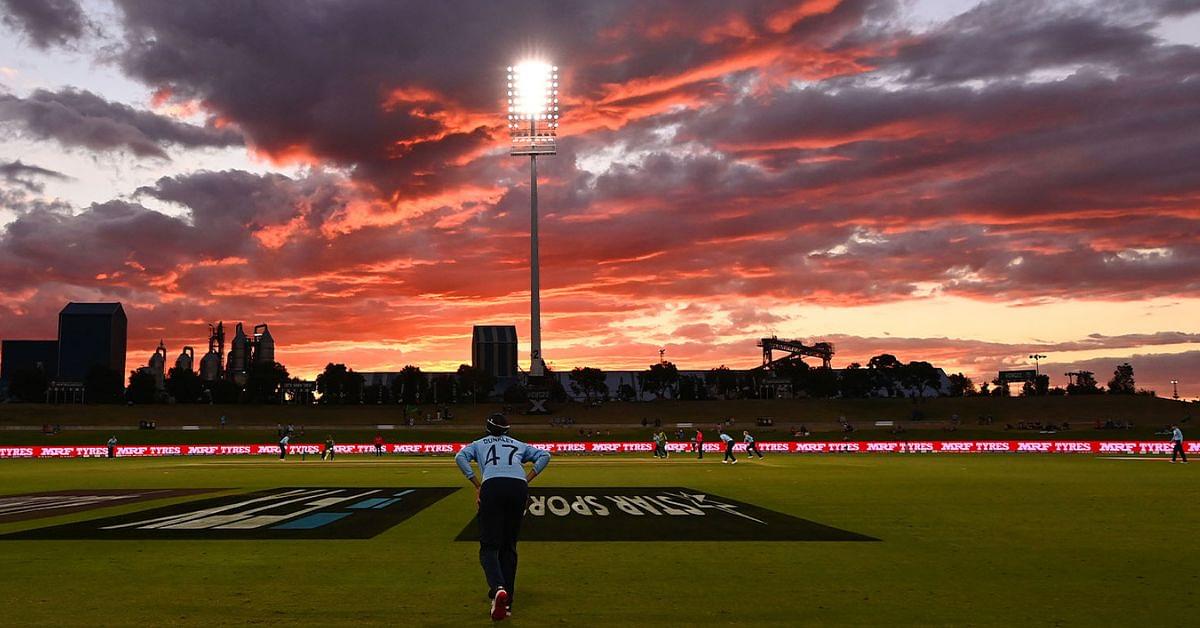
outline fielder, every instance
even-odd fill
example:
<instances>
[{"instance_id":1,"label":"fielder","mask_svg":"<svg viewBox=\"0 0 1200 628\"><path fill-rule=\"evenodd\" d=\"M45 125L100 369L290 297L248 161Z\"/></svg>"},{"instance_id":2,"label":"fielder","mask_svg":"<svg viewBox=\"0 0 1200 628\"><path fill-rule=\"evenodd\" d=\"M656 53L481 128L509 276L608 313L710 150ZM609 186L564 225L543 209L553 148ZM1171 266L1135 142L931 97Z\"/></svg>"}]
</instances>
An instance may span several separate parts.
<instances>
[{"instance_id":1,"label":"fielder","mask_svg":"<svg viewBox=\"0 0 1200 628\"><path fill-rule=\"evenodd\" d=\"M737 461L734 455L734 439L728 435L723 427L721 427L719 435L725 446L724 457L722 461L723 464L728 463L736 464Z\"/></svg>"},{"instance_id":2,"label":"fielder","mask_svg":"<svg viewBox=\"0 0 1200 628\"><path fill-rule=\"evenodd\" d=\"M1184 441L1181 429L1176 425L1172 425L1172 440L1173 446L1171 462L1175 464L1177 455L1182 457L1182 463L1186 464L1188 462L1184 447Z\"/></svg>"},{"instance_id":3,"label":"fielder","mask_svg":"<svg viewBox=\"0 0 1200 628\"><path fill-rule=\"evenodd\" d=\"M755 438L747 431L743 431L743 437L746 444L747 457L749 458L752 454L757 455L759 459L763 459L763 455L757 446Z\"/></svg>"},{"instance_id":4,"label":"fielder","mask_svg":"<svg viewBox=\"0 0 1200 628\"><path fill-rule=\"evenodd\" d=\"M489 587L489 597L492 601L490 615L494 622L511 615L517 568L517 544L528 497L528 482L538 476L550 462L550 453L507 436L509 424L503 414L493 414L485 421L488 435L464 447L454 459L464 476L477 488L478 519L480 532L480 562ZM482 480L472 471L471 462L477 463ZM524 463L534 463L527 472Z\"/></svg>"}]
</instances>

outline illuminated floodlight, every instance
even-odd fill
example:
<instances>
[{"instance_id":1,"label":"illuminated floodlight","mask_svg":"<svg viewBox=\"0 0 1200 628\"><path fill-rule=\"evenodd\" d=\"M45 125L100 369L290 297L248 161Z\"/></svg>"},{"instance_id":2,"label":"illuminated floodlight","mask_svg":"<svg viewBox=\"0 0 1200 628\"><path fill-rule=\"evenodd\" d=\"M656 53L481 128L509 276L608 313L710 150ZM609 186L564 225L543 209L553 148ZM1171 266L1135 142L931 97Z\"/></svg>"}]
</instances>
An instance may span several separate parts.
<instances>
[{"instance_id":1,"label":"illuminated floodlight","mask_svg":"<svg viewBox=\"0 0 1200 628\"><path fill-rule=\"evenodd\" d=\"M546 413L545 403L550 389L546 381L546 368L541 351L539 244L538 227L537 157L554 155L556 151L556 135L560 113L558 97L559 82L557 66L538 60L526 60L507 68L507 120L511 138L510 155L530 157L531 277L531 346L530 365L526 382L532 413Z\"/></svg>"},{"instance_id":2,"label":"illuminated floodlight","mask_svg":"<svg viewBox=\"0 0 1200 628\"><path fill-rule=\"evenodd\" d=\"M527 60L507 68L507 102L508 124L512 141L512 155L544 155L555 154L555 136L558 128L559 114L558 88L559 84L557 67L543 61Z\"/></svg>"}]
</instances>

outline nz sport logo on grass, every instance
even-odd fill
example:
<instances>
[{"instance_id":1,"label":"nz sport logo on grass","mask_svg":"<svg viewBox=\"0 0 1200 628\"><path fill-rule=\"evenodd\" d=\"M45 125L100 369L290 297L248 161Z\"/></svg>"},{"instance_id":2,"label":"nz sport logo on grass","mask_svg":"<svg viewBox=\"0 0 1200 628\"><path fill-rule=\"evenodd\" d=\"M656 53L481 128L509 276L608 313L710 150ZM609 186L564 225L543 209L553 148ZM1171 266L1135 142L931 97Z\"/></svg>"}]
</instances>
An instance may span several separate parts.
<instances>
[{"instance_id":1,"label":"nz sport logo on grass","mask_svg":"<svg viewBox=\"0 0 1200 628\"><path fill-rule=\"evenodd\" d=\"M530 487L530 501L520 534L523 541L877 541L877 539L709 493L686 488L669 487L621 488L570 488ZM473 520L457 537L457 541L478 541L478 521Z\"/></svg>"},{"instance_id":2,"label":"nz sport logo on grass","mask_svg":"<svg viewBox=\"0 0 1200 628\"><path fill-rule=\"evenodd\" d=\"M458 489L453 488L280 488L201 500L117 516L18 532L0 537L4 539L310 539L363 539L373 537L403 521Z\"/></svg>"}]
</instances>

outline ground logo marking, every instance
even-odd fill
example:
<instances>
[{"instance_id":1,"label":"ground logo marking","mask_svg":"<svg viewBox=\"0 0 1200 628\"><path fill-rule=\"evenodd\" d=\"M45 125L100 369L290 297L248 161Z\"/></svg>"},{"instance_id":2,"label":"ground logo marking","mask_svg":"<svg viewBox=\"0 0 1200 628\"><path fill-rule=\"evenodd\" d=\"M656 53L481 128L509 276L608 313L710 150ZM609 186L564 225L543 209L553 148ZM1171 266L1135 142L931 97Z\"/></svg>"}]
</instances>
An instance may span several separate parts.
<instances>
[{"instance_id":1,"label":"ground logo marking","mask_svg":"<svg viewBox=\"0 0 1200 628\"><path fill-rule=\"evenodd\" d=\"M82 489L0 496L0 524L54 516L151 500L216 492L228 489L212 488L210 489Z\"/></svg>"},{"instance_id":2,"label":"ground logo marking","mask_svg":"<svg viewBox=\"0 0 1200 628\"><path fill-rule=\"evenodd\" d=\"M879 541L873 537L837 528L707 492L681 487L613 487L609 488L531 487L529 502L522 525L521 541L854 541ZM478 541L478 520L471 520L455 539L458 541Z\"/></svg>"},{"instance_id":3,"label":"ground logo marking","mask_svg":"<svg viewBox=\"0 0 1200 628\"><path fill-rule=\"evenodd\" d=\"M361 539L372 538L398 524L459 489L455 488L361 487L285 487L200 500L111 517L23 531L3 536L0 539L158 539L221 540L244 539Z\"/></svg>"}]
</instances>

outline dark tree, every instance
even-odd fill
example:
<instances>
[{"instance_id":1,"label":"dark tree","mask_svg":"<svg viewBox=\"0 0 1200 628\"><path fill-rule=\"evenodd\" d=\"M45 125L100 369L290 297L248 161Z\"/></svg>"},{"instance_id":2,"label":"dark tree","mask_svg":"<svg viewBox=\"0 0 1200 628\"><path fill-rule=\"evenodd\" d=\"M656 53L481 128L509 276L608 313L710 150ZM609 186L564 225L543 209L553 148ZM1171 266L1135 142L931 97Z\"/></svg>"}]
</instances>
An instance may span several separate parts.
<instances>
[{"instance_id":1,"label":"dark tree","mask_svg":"<svg viewBox=\"0 0 1200 628\"><path fill-rule=\"evenodd\" d=\"M237 403L240 399L242 390L235 382L225 379L221 379L208 383L206 386L209 398L212 403L221 404L228 404Z\"/></svg>"},{"instance_id":2,"label":"dark tree","mask_svg":"<svg viewBox=\"0 0 1200 628\"><path fill-rule=\"evenodd\" d=\"M617 395L619 400L628 402L636 399L637 395L636 391L633 386L627 383L623 383L618 386Z\"/></svg>"},{"instance_id":3,"label":"dark tree","mask_svg":"<svg viewBox=\"0 0 1200 628\"><path fill-rule=\"evenodd\" d=\"M9 395L23 402L45 402L48 384L48 379L44 371L40 368L24 368L14 370L9 385Z\"/></svg>"},{"instance_id":4,"label":"dark tree","mask_svg":"<svg viewBox=\"0 0 1200 628\"><path fill-rule=\"evenodd\" d=\"M1135 394L1136 390L1134 376L1134 371L1131 363L1123 363L1114 370L1113 378L1108 382L1108 389L1111 394Z\"/></svg>"},{"instance_id":5,"label":"dark tree","mask_svg":"<svg viewBox=\"0 0 1200 628\"><path fill-rule=\"evenodd\" d=\"M469 399L473 402L487 402L495 386L495 377L485 370L476 368L470 365L462 364L457 371L460 395L465 399Z\"/></svg>"},{"instance_id":6,"label":"dark tree","mask_svg":"<svg viewBox=\"0 0 1200 628\"><path fill-rule=\"evenodd\" d=\"M317 376L315 383L316 389L320 396L320 404L359 404L362 399L364 380L361 374L356 373L344 364L328 363L322 373Z\"/></svg>"},{"instance_id":7,"label":"dark tree","mask_svg":"<svg viewBox=\"0 0 1200 628\"><path fill-rule=\"evenodd\" d=\"M285 367L277 362L261 362L252 365L248 375L244 395L249 403L279 403L281 399L281 388L283 383L288 381L289 375Z\"/></svg>"},{"instance_id":8,"label":"dark tree","mask_svg":"<svg viewBox=\"0 0 1200 628\"><path fill-rule=\"evenodd\" d=\"M165 383L167 392L177 403L193 403L199 401L203 392L203 385L198 374L191 370L180 369L172 367L168 372L168 376Z\"/></svg>"},{"instance_id":9,"label":"dark tree","mask_svg":"<svg viewBox=\"0 0 1200 628\"><path fill-rule=\"evenodd\" d=\"M679 399L684 400L707 400L707 390L702 377L696 376L681 376L678 383L679 395Z\"/></svg>"},{"instance_id":10,"label":"dark tree","mask_svg":"<svg viewBox=\"0 0 1200 628\"><path fill-rule=\"evenodd\" d=\"M590 402L596 399L607 399L609 392L605 374L600 369L589 367L575 367L568 376L574 392L581 394Z\"/></svg>"},{"instance_id":11,"label":"dark tree","mask_svg":"<svg viewBox=\"0 0 1200 628\"><path fill-rule=\"evenodd\" d=\"M1048 375L1044 374L1039 374L1035 376L1034 387L1034 391L1037 396L1045 396L1049 394L1050 386L1050 379Z\"/></svg>"},{"instance_id":12,"label":"dark tree","mask_svg":"<svg viewBox=\"0 0 1200 628\"><path fill-rule=\"evenodd\" d=\"M903 365L894 355L885 353L872 357L868 362L867 368L874 370L893 370L901 368Z\"/></svg>"},{"instance_id":13,"label":"dark tree","mask_svg":"<svg viewBox=\"0 0 1200 628\"><path fill-rule=\"evenodd\" d=\"M926 389L931 389L940 394L941 379L936 368L928 362L920 361L913 361L896 369L900 382L904 388L919 398L923 397Z\"/></svg>"},{"instance_id":14,"label":"dark tree","mask_svg":"<svg viewBox=\"0 0 1200 628\"><path fill-rule=\"evenodd\" d=\"M400 372L398 377L393 382L393 397L405 404L417 404L430 401L429 383L419 367L412 365L406 365Z\"/></svg>"},{"instance_id":15,"label":"dark tree","mask_svg":"<svg viewBox=\"0 0 1200 628\"><path fill-rule=\"evenodd\" d=\"M725 399L729 399L738 396L740 392L736 375L725 364L719 367L711 370L705 374L705 382L708 388L712 389L717 396Z\"/></svg>"},{"instance_id":16,"label":"dark tree","mask_svg":"<svg viewBox=\"0 0 1200 628\"><path fill-rule=\"evenodd\" d=\"M831 369L822 367L801 369L793 378L793 390L813 398L827 398L837 396L839 389L838 375Z\"/></svg>"},{"instance_id":17,"label":"dark tree","mask_svg":"<svg viewBox=\"0 0 1200 628\"><path fill-rule=\"evenodd\" d=\"M123 401L124 389L121 374L114 370L101 366L94 366L88 372L84 381L86 400L92 403L119 403Z\"/></svg>"},{"instance_id":18,"label":"dark tree","mask_svg":"<svg viewBox=\"0 0 1200 628\"><path fill-rule=\"evenodd\" d=\"M1094 377L1094 373L1090 371L1079 371L1074 378L1074 382L1068 385L1067 390L1068 394L1073 395L1098 394L1102 392L1097 382Z\"/></svg>"},{"instance_id":19,"label":"dark tree","mask_svg":"<svg viewBox=\"0 0 1200 628\"><path fill-rule=\"evenodd\" d=\"M867 368L871 373L871 382L874 389L883 388L887 390L889 396L896 396L898 380L903 365L893 354L881 354L871 358L868 362Z\"/></svg>"},{"instance_id":20,"label":"dark tree","mask_svg":"<svg viewBox=\"0 0 1200 628\"><path fill-rule=\"evenodd\" d=\"M839 394L846 398L863 398L869 396L873 389L872 383L873 375L870 370L862 368L860 364L855 361L842 371L839 380Z\"/></svg>"},{"instance_id":21,"label":"dark tree","mask_svg":"<svg viewBox=\"0 0 1200 628\"><path fill-rule=\"evenodd\" d=\"M675 391L679 376L677 367L672 362L660 362L652 365L645 371L638 374L638 379L642 389L651 393L661 400L668 392Z\"/></svg>"},{"instance_id":22,"label":"dark tree","mask_svg":"<svg viewBox=\"0 0 1200 628\"><path fill-rule=\"evenodd\" d=\"M361 395L362 403L376 405L392 403L392 388L381 384L374 384L363 387Z\"/></svg>"},{"instance_id":23,"label":"dark tree","mask_svg":"<svg viewBox=\"0 0 1200 628\"><path fill-rule=\"evenodd\" d=\"M135 404L150 404L155 402L157 395L157 386L154 375L148 372L140 370L135 370L130 373L129 385L127 393L128 400Z\"/></svg>"},{"instance_id":24,"label":"dark tree","mask_svg":"<svg viewBox=\"0 0 1200 628\"><path fill-rule=\"evenodd\" d=\"M950 385L950 396L955 397L961 397L974 395L976 391L972 380L960 372L960 373L949 375L948 377Z\"/></svg>"}]
</instances>

